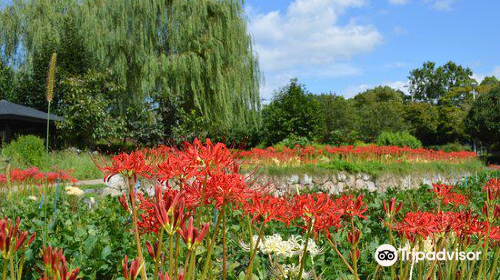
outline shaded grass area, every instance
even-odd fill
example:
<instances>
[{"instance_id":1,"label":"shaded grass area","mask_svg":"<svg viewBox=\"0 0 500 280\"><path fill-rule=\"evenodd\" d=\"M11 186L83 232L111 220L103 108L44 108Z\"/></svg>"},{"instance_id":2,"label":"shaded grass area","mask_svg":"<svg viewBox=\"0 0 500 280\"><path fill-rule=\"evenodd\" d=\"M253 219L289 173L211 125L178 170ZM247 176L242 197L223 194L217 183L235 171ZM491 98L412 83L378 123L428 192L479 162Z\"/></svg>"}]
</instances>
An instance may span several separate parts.
<instances>
[{"instance_id":1,"label":"shaded grass area","mask_svg":"<svg viewBox=\"0 0 500 280\"><path fill-rule=\"evenodd\" d=\"M79 180L96 179L104 177L101 172L95 165L89 153L85 152L78 154L74 152L65 150L52 153L50 159L49 159L51 164L48 166L56 166L61 169L66 170L73 170L72 175Z\"/></svg>"},{"instance_id":2,"label":"shaded grass area","mask_svg":"<svg viewBox=\"0 0 500 280\"><path fill-rule=\"evenodd\" d=\"M321 175L330 174L334 172L345 171L351 173L365 173L376 177L385 174L403 175L410 174L414 174L437 173L446 174L458 172L478 172L488 169L485 165L479 161L471 161L459 164L455 164L444 162L435 162L419 163L411 162L391 163L369 162L352 162L340 160L336 160L328 163L312 164L297 166L264 166L251 168L247 167L245 171L255 171L260 174L275 175L285 175L300 174Z\"/></svg>"}]
</instances>

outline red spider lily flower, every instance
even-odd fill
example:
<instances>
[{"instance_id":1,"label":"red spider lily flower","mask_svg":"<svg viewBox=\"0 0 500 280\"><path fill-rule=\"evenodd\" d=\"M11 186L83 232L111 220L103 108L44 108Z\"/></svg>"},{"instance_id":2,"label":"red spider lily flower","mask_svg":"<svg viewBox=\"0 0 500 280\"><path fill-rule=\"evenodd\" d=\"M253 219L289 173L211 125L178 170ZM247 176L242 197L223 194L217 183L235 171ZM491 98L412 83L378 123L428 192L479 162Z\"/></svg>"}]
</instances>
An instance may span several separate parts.
<instances>
[{"instance_id":1,"label":"red spider lily flower","mask_svg":"<svg viewBox=\"0 0 500 280\"><path fill-rule=\"evenodd\" d=\"M171 279L167 273L165 273L165 274L160 271L158 275L158 279L161 280L171 280L172 278ZM179 275L177 279L180 280L184 280L185 278L183 273L179 273Z\"/></svg>"},{"instance_id":2,"label":"red spider lily flower","mask_svg":"<svg viewBox=\"0 0 500 280\"><path fill-rule=\"evenodd\" d=\"M122 194L118 199L120 203L124 210L128 212L128 210L129 212L128 201L124 193L122 193Z\"/></svg>"},{"instance_id":3,"label":"red spider lily flower","mask_svg":"<svg viewBox=\"0 0 500 280\"><path fill-rule=\"evenodd\" d=\"M464 195L459 194L451 192L444 196L443 203L444 205L451 204L455 206L455 207L459 205L467 205L467 201Z\"/></svg>"},{"instance_id":4,"label":"red spider lily flower","mask_svg":"<svg viewBox=\"0 0 500 280\"><path fill-rule=\"evenodd\" d=\"M444 184L432 184L433 188L433 191L435 195L439 200L443 200L448 193L452 191L453 186Z\"/></svg>"},{"instance_id":5,"label":"red spider lily flower","mask_svg":"<svg viewBox=\"0 0 500 280\"><path fill-rule=\"evenodd\" d=\"M153 260L156 260L160 253L162 252L159 252L159 242L155 242L153 245L153 246L148 242L150 241L146 241L146 246L148 253Z\"/></svg>"},{"instance_id":6,"label":"red spider lily flower","mask_svg":"<svg viewBox=\"0 0 500 280\"><path fill-rule=\"evenodd\" d=\"M244 201L254 193L246 184L243 175L235 173L229 174L221 170L217 171L213 171L210 175L210 178L206 182L205 195L205 199L204 203L208 202L209 203L215 202L216 208L221 209L225 205L232 203L237 204Z\"/></svg>"},{"instance_id":7,"label":"red spider lily flower","mask_svg":"<svg viewBox=\"0 0 500 280\"><path fill-rule=\"evenodd\" d=\"M106 174L104 181L108 181L113 175L121 174L128 178L134 178L134 181L137 181L137 176L141 176L147 178L151 178L152 171L152 166L146 163L146 159L141 151L135 151L129 154L123 153L118 155L112 158L111 166L106 166L102 167L96 164L96 165L102 172Z\"/></svg>"},{"instance_id":8,"label":"red spider lily flower","mask_svg":"<svg viewBox=\"0 0 500 280\"><path fill-rule=\"evenodd\" d=\"M43 277L39 280L50 280L54 279L67 280L76 280L79 272L79 268L77 268L68 272L67 266L67 262L62 249L54 248L50 246L48 248L46 247L43 248L43 259L45 267L45 271Z\"/></svg>"},{"instance_id":9,"label":"red spider lily flower","mask_svg":"<svg viewBox=\"0 0 500 280\"><path fill-rule=\"evenodd\" d=\"M500 195L500 179L496 178L492 178L487 182L483 188L483 190L487 192L487 196L489 200L496 200Z\"/></svg>"},{"instance_id":10,"label":"red spider lily flower","mask_svg":"<svg viewBox=\"0 0 500 280\"><path fill-rule=\"evenodd\" d=\"M364 219L368 218L367 217L362 215L367 211L368 207L364 204L363 200L364 196L362 195L357 197L353 201L353 196L351 195L344 196L346 195L343 196L335 200L335 205L336 205L343 216L352 217L358 217Z\"/></svg>"},{"instance_id":11,"label":"red spider lily flower","mask_svg":"<svg viewBox=\"0 0 500 280\"><path fill-rule=\"evenodd\" d=\"M361 235L361 231L358 229L357 228L354 232L350 231L348 232L347 237L348 241L351 245L355 245L359 242Z\"/></svg>"},{"instance_id":12,"label":"red spider lily flower","mask_svg":"<svg viewBox=\"0 0 500 280\"><path fill-rule=\"evenodd\" d=\"M209 223L204 223L201 228L201 230L199 230L193 226L194 221L193 217L190 217L187 227L183 224L179 230L179 232L183 240L186 245L188 250L194 250L203 240L209 228Z\"/></svg>"},{"instance_id":13,"label":"red spider lily flower","mask_svg":"<svg viewBox=\"0 0 500 280\"><path fill-rule=\"evenodd\" d=\"M244 201L242 205L242 209L248 214L252 215L251 223L255 222L257 219L262 218L264 224L272 220L280 221L288 224L287 214L289 210L289 204L284 198L280 197L275 197L271 195L267 194L264 195L259 193L255 193L253 197Z\"/></svg>"},{"instance_id":14,"label":"red spider lily flower","mask_svg":"<svg viewBox=\"0 0 500 280\"><path fill-rule=\"evenodd\" d=\"M402 207L402 202L399 202L397 206L396 205L396 200L395 198L391 198L389 203L386 203L385 199L383 202L383 206L385 214L390 218L394 217L398 213L399 213Z\"/></svg>"},{"instance_id":15,"label":"red spider lily flower","mask_svg":"<svg viewBox=\"0 0 500 280\"><path fill-rule=\"evenodd\" d=\"M295 195L293 199L293 214L295 217L299 217L307 221L316 217L329 210L331 205L329 197L327 194L319 193L314 193L316 194Z\"/></svg>"},{"instance_id":16,"label":"red spider lily flower","mask_svg":"<svg viewBox=\"0 0 500 280\"><path fill-rule=\"evenodd\" d=\"M167 232L169 235L173 235L177 230L179 228L180 224L184 222L185 218L184 211L184 200L181 192L177 193L174 197L168 197L165 201L161 195L162 193L160 188L157 186L155 187L156 193L156 198L157 202L154 206L154 212L157 220L160 224Z\"/></svg>"},{"instance_id":17,"label":"red spider lily flower","mask_svg":"<svg viewBox=\"0 0 500 280\"><path fill-rule=\"evenodd\" d=\"M407 212L402 222L397 223L391 227L398 232L405 235L410 241L414 241L416 236L414 235L419 234L425 239L433 233L437 231L437 223L434 214L426 212Z\"/></svg>"},{"instance_id":18,"label":"red spider lily flower","mask_svg":"<svg viewBox=\"0 0 500 280\"><path fill-rule=\"evenodd\" d=\"M143 266L143 262L142 264L139 259L135 259L131 261L130 266L129 264L127 255L126 254L122 264L123 268L123 273L125 280L135 280L141 270Z\"/></svg>"},{"instance_id":19,"label":"red spider lily flower","mask_svg":"<svg viewBox=\"0 0 500 280\"><path fill-rule=\"evenodd\" d=\"M21 250L25 250L34 240L36 233L33 233L28 241L26 242L29 233L26 231L23 232L19 230L20 219L18 216L14 225L10 220L5 218L0 221L0 251L4 259L8 259L14 255L17 251Z\"/></svg>"}]
</instances>

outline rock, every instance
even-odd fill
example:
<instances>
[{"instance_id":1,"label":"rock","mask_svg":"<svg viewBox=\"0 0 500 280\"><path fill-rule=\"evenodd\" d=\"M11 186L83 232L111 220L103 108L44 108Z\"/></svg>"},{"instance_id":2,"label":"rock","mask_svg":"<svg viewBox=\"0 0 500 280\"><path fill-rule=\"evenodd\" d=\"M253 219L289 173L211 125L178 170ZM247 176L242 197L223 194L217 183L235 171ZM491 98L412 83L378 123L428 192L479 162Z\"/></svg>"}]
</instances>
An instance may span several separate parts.
<instances>
[{"instance_id":1,"label":"rock","mask_svg":"<svg viewBox=\"0 0 500 280\"><path fill-rule=\"evenodd\" d=\"M343 172L341 172L337 174L337 178L339 182L345 182L347 178L347 175Z\"/></svg>"},{"instance_id":2,"label":"rock","mask_svg":"<svg viewBox=\"0 0 500 280\"><path fill-rule=\"evenodd\" d=\"M377 190L377 188L374 182L370 181L365 181L365 187L369 192L373 192Z\"/></svg>"},{"instance_id":3,"label":"rock","mask_svg":"<svg viewBox=\"0 0 500 280\"><path fill-rule=\"evenodd\" d=\"M301 179L300 182L300 184L307 185L313 185L313 182L312 177L306 174L304 174Z\"/></svg>"},{"instance_id":4,"label":"rock","mask_svg":"<svg viewBox=\"0 0 500 280\"><path fill-rule=\"evenodd\" d=\"M295 184L299 183L299 176L297 175L292 175L287 179L287 183L290 184Z\"/></svg>"}]
</instances>

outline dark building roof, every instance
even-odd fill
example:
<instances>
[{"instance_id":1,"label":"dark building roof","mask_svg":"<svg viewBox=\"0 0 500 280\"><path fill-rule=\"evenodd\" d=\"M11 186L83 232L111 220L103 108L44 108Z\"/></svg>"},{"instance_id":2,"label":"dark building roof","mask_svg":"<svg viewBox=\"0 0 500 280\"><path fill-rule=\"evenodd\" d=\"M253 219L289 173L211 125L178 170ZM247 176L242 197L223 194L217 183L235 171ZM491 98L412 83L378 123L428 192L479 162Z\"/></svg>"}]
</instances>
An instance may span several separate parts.
<instances>
[{"instance_id":1,"label":"dark building roof","mask_svg":"<svg viewBox=\"0 0 500 280\"><path fill-rule=\"evenodd\" d=\"M38 122L42 122L47 120L47 113L45 112L21 105L10 102L6 100L0 100L0 120L10 119L15 120L21 120ZM50 114L50 121L64 121L65 119L56 115Z\"/></svg>"}]
</instances>

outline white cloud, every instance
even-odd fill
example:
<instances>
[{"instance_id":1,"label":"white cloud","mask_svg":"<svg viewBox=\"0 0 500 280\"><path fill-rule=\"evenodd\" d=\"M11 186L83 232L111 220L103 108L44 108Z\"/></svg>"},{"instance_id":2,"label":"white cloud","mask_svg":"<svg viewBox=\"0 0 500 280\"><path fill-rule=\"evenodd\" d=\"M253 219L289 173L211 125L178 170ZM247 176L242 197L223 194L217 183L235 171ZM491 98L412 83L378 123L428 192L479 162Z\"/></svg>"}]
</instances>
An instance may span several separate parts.
<instances>
[{"instance_id":1,"label":"white cloud","mask_svg":"<svg viewBox=\"0 0 500 280\"><path fill-rule=\"evenodd\" d=\"M408 0L389 0L389 3L395 5L403 5L408 3L410 1Z\"/></svg>"},{"instance_id":2,"label":"white cloud","mask_svg":"<svg viewBox=\"0 0 500 280\"><path fill-rule=\"evenodd\" d=\"M406 81L395 81L393 82L385 82L378 85L372 84L363 84L349 87L345 89L342 93L343 97L349 98L353 97L359 93L375 87L378 86L388 86L394 89L400 90L404 93L408 95L408 87L407 89L408 82Z\"/></svg>"},{"instance_id":3,"label":"white cloud","mask_svg":"<svg viewBox=\"0 0 500 280\"><path fill-rule=\"evenodd\" d=\"M433 9L441 11L448 11L452 10L452 5L457 1L455 0L424 0L424 2L429 3Z\"/></svg>"},{"instance_id":4,"label":"white cloud","mask_svg":"<svg viewBox=\"0 0 500 280\"><path fill-rule=\"evenodd\" d=\"M272 90L284 85L290 77L332 77L356 75L360 73L359 69L349 63L350 59L359 54L369 52L382 42L382 36L376 28L370 25L359 24L353 19L348 19L347 24L340 24L339 19L350 8L359 8L365 5L365 0L295 0L290 4L285 12L279 11L274 11L267 13L259 13L250 7L246 9L249 19L249 30L253 37L255 42L254 48L258 54L261 68L266 78L266 82L262 89L262 93L267 99Z\"/></svg>"}]
</instances>

